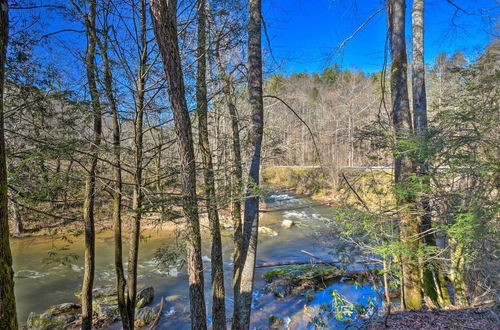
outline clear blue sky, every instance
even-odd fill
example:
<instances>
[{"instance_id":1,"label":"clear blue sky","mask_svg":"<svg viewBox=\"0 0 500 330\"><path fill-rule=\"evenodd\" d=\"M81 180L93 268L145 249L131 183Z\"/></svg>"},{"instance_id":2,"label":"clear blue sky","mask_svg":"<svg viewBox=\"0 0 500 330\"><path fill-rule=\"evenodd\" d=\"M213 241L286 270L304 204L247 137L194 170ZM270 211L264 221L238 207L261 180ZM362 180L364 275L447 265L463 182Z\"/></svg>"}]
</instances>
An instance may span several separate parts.
<instances>
[{"instance_id":1,"label":"clear blue sky","mask_svg":"<svg viewBox=\"0 0 500 330\"><path fill-rule=\"evenodd\" d=\"M383 1L379 0L263 0L263 13L274 56L281 65L278 70L285 74L296 72L317 72L334 63L338 63L345 69L358 69L367 72L380 71L384 58L384 48L387 28L385 10L372 19L339 53L338 47L342 41L353 33L370 15L383 6ZM451 1L467 12L459 11L446 0L427 0L425 11L426 29L425 33L426 63L431 64L438 53L443 52L452 53L457 50L461 51L470 59L476 57L492 39L494 23L500 13L497 0L455 0ZM407 1L407 44L411 44L411 9L412 1ZM263 43L267 48L267 42L264 37ZM409 53L412 47L408 47Z\"/></svg>"}]
</instances>

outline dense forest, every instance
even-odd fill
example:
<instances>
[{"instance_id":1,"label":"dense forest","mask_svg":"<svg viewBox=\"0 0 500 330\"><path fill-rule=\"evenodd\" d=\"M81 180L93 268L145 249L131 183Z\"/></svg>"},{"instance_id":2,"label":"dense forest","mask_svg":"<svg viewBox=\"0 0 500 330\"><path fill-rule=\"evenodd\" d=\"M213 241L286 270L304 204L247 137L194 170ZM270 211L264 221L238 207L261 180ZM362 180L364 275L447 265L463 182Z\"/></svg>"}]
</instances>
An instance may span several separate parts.
<instances>
[{"instance_id":1,"label":"dense forest","mask_svg":"<svg viewBox=\"0 0 500 330\"><path fill-rule=\"evenodd\" d=\"M341 46L353 38L377 15L383 17L387 34L383 67L370 73L333 63L316 72L285 73L272 64L276 62L260 0L120 0L14 1L0 0L0 267L0 329L66 329L119 328L212 329L395 328L494 328L499 326L499 295L498 248L500 169L500 46L494 8L475 13L462 1L442 0L459 15L488 17L491 38L474 57L459 51L442 51L433 59L426 56L424 8L428 0L379 0L380 7Z\"/></svg>"}]
</instances>

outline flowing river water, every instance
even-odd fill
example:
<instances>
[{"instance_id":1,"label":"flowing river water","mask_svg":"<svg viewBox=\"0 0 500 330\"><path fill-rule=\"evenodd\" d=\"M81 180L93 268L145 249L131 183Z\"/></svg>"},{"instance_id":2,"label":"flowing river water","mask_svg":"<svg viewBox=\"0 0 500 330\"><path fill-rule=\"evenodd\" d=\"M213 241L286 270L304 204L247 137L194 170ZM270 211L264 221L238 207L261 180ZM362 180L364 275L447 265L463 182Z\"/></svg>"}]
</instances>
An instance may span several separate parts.
<instances>
[{"instance_id":1,"label":"flowing river water","mask_svg":"<svg viewBox=\"0 0 500 330\"><path fill-rule=\"evenodd\" d=\"M83 235L72 237L70 242L62 238L35 237L31 238L13 239L11 243L15 272L15 288L18 317L21 323L25 322L30 312L40 313L52 305L67 302L77 302L73 292L80 290L82 278ZM331 207L319 204L306 198L299 198L290 194L276 192L265 198L266 209L261 212L260 224L274 230L277 234L259 234L257 264L265 262L281 262L308 259L303 250L327 259L331 259L330 251L318 243L312 234L324 228L332 212ZM153 286L155 291L155 299L153 303L158 303L164 296L167 300L159 329L189 329L189 310L187 276L186 269L171 267L167 269L158 266L154 258L156 250L164 244L174 242L175 238L171 231L161 231L145 230L140 245L138 276L138 287ZM290 328L301 329L310 327L303 297L283 299L277 299L271 294L261 293L265 284L261 275L270 268L257 268L256 273L252 319L252 327L267 327L269 314L276 315L284 319ZM96 274L95 287L115 284L113 236L112 231L105 231L98 234L96 240ZM231 231L223 231L223 247L228 316L232 311L232 299L231 278L233 266L231 258L233 247L231 241ZM330 288L336 289L351 301L365 302L368 298L377 295L372 288L364 286L358 288L350 283L333 283ZM205 266L205 286L207 298L207 310L210 311L210 244L208 237L204 237L203 252L203 259ZM313 307L328 301L328 290L316 294L316 298L307 305ZM281 223L285 218L291 220L296 224L288 229L282 228Z\"/></svg>"}]
</instances>

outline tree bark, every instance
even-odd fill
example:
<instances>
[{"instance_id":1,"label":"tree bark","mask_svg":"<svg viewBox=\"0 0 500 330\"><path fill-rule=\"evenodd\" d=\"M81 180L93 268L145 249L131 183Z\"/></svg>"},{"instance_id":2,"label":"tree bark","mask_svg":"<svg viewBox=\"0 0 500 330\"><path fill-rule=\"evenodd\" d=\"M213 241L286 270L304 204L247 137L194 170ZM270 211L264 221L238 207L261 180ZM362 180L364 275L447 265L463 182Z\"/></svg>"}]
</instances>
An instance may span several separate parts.
<instances>
[{"instance_id":1,"label":"tree bark","mask_svg":"<svg viewBox=\"0 0 500 330\"><path fill-rule=\"evenodd\" d=\"M258 193L262 142L264 123L262 81L261 23L261 0L249 0L248 40L248 82L249 102L251 111L252 121L249 134L253 149L246 190L246 196L244 212L242 255L238 264L241 268L241 276L239 284L239 295L235 303L232 328L237 329L248 329L250 324L251 306L258 237L259 213L259 198Z\"/></svg>"},{"instance_id":2,"label":"tree bark","mask_svg":"<svg viewBox=\"0 0 500 330\"><path fill-rule=\"evenodd\" d=\"M232 164L231 179L230 183L231 187L231 214L234 231L233 238L234 245L233 260L233 278L232 282L234 298L234 302L238 299L239 293L239 286L241 266L238 263L241 259L243 228L242 230L241 202L243 173L242 164L239 122L237 110L233 96L231 82L231 78L221 61L219 52L217 48L217 66L223 85L222 90L229 114L231 123L232 143Z\"/></svg>"},{"instance_id":3,"label":"tree bark","mask_svg":"<svg viewBox=\"0 0 500 330\"><path fill-rule=\"evenodd\" d=\"M90 165L86 179L83 212L85 232L84 270L82 288L82 329L91 329L92 325L92 293L95 269L95 237L94 214L96 174L98 159L98 151L101 141L102 122L101 121L101 108L95 75L96 34L96 27L95 23L96 13L96 0L90 0L89 12L85 19L87 37L86 66L87 77L91 99L91 103L93 115L93 136L91 146L91 156Z\"/></svg>"},{"instance_id":4,"label":"tree bark","mask_svg":"<svg viewBox=\"0 0 500 330\"><path fill-rule=\"evenodd\" d=\"M24 230L21 212L20 212L18 203L17 202L12 193L9 199L8 197L8 206L10 210L10 215L12 218L14 227L12 233L17 236L21 234Z\"/></svg>"},{"instance_id":5,"label":"tree bark","mask_svg":"<svg viewBox=\"0 0 500 330\"><path fill-rule=\"evenodd\" d=\"M198 0L198 26L197 33L198 41L197 56L198 60L197 71L197 81L196 90L197 110L199 122L199 145L202 159L204 178L204 191L212 241L211 252L211 269L212 291L212 329L226 329L225 303L224 280L222 247L219 218L217 206L213 165L208 133L208 110L207 97L206 74L206 5L205 0Z\"/></svg>"},{"instance_id":6,"label":"tree bark","mask_svg":"<svg viewBox=\"0 0 500 330\"><path fill-rule=\"evenodd\" d=\"M406 249L401 258L403 269L404 288L403 288L405 308L415 310L420 310L422 306L421 283L419 265L417 255L419 244L418 238L419 228L419 220L416 214L416 203L411 180L413 170L412 160L403 154L400 149L405 146L404 141L412 137L412 127L407 84L407 58L405 40L405 0L388 0L389 37L392 62L391 67L391 87L392 117L396 141L395 160L395 182L397 191L396 197L400 213L400 233L401 241L405 244Z\"/></svg>"},{"instance_id":7,"label":"tree bark","mask_svg":"<svg viewBox=\"0 0 500 330\"><path fill-rule=\"evenodd\" d=\"M134 136L135 158L135 164L132 207L134 216L133 217L130 235L130 246L129 246L127 286L128 291L127 300L128 315L132 328L134 323L137 286L137 268L139 248L140 232L140 224L142 216L143 198L142 188L143 180L142 176L143 172L143 121L144 111L145 89L148 53L146 34L147 30L146 21L146 0L140 0L140 37L138 46L140 50L139 69L137 74L135 104Z\"/></svg>"},{"instance_id":8,"label":"tree bark","mask_svg":"<svg viewBox=\"0 0 500 330\"><path fill-rule=\"evenodd\" d=\"M424 47L424 0L414 0L412 12L412 82L414 130L422 147L427 143L428 135L427 101L426 97L425 76ZM428 246L436 247L436 241L434 235L430 230L432 228L431 209L429 197L426 192L430 186L429 171L429 164L426 158L417 162L417 175L421 178L422 190L418 201L419 213L421 216L421 232L424 232L424 243ZM423 267L423 286L425 294L435 302L443 306L450 303L446 285L439 280L443 278L439 264L432 265L428 261L424 260Z\"/></svg>"},{"instance_id":9,"label":"tree bark","mask_svg":"<svg viewBox=\"0 0 500 330\"><path fill-rule=\"evenodd\" d=\"M4 94L5 66L9 29L8 6L7 0L0 0L0 329L16 329L18 328L14 290L14 272L12 266L12 258L9 241L8 204L7 170L6 163L6 152L4 128L4 104L3 100Z\"/></svg>"},{"instance_id":10,"label":"tree bark","mask_svg":"<svg viewBox=\"0 0 500 330\"><path fill-rule=\"evenodd\" d=\"M170 104L173 112L181 165L182 206L186 222L185 231L188 272L189 276L189 284L191 323L192 329L206 329L206 315L204 295L204 287L203 266L201 258L201 241L196 190L196 171L191 126L185 95L185 89L178 43L176 14L177 10L177 0L150 0L154 29L167 79Z\"/></svg>"},{"instance_id":11,"label":"tree bark","mask_svg":"<svg viewBox=\"0 0 500 330\"><path fill-rule=\"evenodd\" d=\"M451 255L450 280L453 286L454 290L454 304L458 306L468 306L467 295L467 287L465 283L464 274L465 270L464 259L464 251L465 247L463 243L454 240L450 241Z\"/></svg>"},{"instance_id":12,"label":"tree bark","mask_svg":"<svg viewBox=\"0 0 500 330\"><path fill-rule=\"evenodd\" d=\"M110 111L112 116L112 144L113 178L113 209L114 241L115 267L117 291L117 300L123 328L127 330L133 328L133 321L131 322L128 313L126 296L125 292L126 284L123 265L122 238L122 193L121 152L121 138L119 118L119 114L113 89L113 79L110 61L108 57L109 41L109 29L108 22L105 20L103 31L103 41L98 43L101 53L102 62L104 70L104 88L109 104Z\"/></svg>"}]
</instances>

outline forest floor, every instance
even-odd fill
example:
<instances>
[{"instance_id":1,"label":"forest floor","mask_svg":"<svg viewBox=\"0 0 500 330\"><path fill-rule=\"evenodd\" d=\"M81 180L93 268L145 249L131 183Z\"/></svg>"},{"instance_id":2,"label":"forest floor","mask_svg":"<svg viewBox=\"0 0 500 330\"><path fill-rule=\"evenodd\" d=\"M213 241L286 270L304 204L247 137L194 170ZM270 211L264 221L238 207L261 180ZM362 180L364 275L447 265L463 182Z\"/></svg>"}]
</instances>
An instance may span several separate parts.
<instances>
[{"instance_id":1,"label":"forest floor","mask_svg":"<svg viewBox=\"0 0 500 330\"><path fill-rule=\"evenodd\" d=\"M500 329L500 317L498 304L494 306L488 305L480 307L466 307L441 310L414 312L395 311L394 313L391 313L387 319L387 327L381 322L368 327L373 330L392 329L486 329Z\"/></svg>"}]
</instances>

